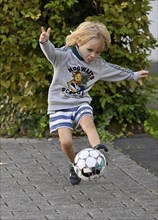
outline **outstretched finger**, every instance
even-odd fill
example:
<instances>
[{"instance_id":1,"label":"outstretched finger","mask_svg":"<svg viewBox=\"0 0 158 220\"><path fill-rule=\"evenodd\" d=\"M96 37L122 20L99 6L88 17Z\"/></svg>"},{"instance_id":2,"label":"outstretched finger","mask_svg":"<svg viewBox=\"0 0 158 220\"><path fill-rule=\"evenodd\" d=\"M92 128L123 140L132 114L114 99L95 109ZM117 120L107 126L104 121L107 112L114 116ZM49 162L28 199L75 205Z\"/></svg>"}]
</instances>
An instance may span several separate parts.
<instances>
[{"instance_id":1,"label":"outstretched finger","mask_svg":"<svg viewBox=\"0 0 158 220\"><path fill-rule=\"evenodd\" d=\"M51 28L48 28L47 30L47 34L50 35L51 31Z\"/></svg>"},{"instance_id":2,"label":"outstretched finger","mask_svg":"<svg viewBox=\"0 0 158 220\"><path fill-rule=\"evenodd\" d=\"M41 31L42 33L46 31L45 30L44 27L41 27Z\"/></svg>"},{"instance_id":3,"label":"outstretched finger","mask_svg":"<svg viewBox=\"0 0 158 220\"><path fill-rule=\"evenodd\" d=\"M142 80L138 80L137 83L140 87L141 86L143 85L143 81Z\"/></svg>"}]
</instances>

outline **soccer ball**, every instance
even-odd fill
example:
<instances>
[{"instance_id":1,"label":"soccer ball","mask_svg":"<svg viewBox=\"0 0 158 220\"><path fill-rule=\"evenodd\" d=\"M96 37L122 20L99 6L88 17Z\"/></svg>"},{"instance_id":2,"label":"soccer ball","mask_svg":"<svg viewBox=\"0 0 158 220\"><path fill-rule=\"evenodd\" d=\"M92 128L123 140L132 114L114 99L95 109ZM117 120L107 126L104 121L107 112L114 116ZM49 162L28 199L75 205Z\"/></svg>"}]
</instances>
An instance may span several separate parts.
<instances>
[{"instance_id":1,"label":"soccer ball","mask_svg":"<svg viewBox=\"0 0 158 220\"><path fill-rule=\"evenodd\" d=\"M100 177L106 165L106 160L104 155L99 151L95 149L89 148L88 148L81 150L76 156L74 162L74 169L76 173L81 179L86 180L91 180Z\"/></svg>"}]
</instances>

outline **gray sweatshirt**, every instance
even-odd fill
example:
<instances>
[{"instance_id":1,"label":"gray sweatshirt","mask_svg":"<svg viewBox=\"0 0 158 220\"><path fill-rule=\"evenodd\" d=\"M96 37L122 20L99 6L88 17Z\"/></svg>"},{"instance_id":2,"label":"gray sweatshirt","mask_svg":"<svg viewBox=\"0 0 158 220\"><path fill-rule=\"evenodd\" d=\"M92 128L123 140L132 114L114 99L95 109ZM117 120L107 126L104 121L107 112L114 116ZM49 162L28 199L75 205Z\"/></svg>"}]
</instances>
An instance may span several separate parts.
<instances>
[{"instance_id":1,"label":"gray sweatshirt","mask_svg":"<svg viewBox=\"0 0 158 220\"><path fill-rule=\"evenodd\" d=\"M41 48L43 52L47 58L52 64L54 68L54 73L52 81L49 88L48 97L48 114L50 114L56 110L65 109L71 108L79 106L84 103L89 103L90 105L91 99L89 93L88 93L94 84L99 80L115 82L115 81L128 80L137 80L138 76L138 73L107 62L100 57L99 57L94 61L89 64L85 62L80 55L77 47L69 47L55 48L53 44L49 40L43 44L40 44Z\"/></svg>"}]
</instances>

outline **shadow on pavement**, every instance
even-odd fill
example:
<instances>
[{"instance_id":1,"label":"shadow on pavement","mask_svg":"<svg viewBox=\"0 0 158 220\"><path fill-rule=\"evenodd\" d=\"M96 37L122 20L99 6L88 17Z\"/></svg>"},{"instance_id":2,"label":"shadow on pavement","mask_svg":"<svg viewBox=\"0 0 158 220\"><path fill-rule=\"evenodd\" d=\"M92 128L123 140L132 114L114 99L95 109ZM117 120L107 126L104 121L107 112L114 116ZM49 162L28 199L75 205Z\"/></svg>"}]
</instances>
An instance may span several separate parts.
<instances>
[{"instance_id":1,"label":"shadow on pavement","mask_svg":"<svg viewBox=\"0 0 158 220\"><path fill-rule=\"evenodd\" d=\"M146 134L139 134L129 137L117 139L115 139L114 144L115 149L117 149L121 151L123 153L127 155L136 162L157 176L158 176L158 141L150 136Z\"/></svg>"}]
</instances>

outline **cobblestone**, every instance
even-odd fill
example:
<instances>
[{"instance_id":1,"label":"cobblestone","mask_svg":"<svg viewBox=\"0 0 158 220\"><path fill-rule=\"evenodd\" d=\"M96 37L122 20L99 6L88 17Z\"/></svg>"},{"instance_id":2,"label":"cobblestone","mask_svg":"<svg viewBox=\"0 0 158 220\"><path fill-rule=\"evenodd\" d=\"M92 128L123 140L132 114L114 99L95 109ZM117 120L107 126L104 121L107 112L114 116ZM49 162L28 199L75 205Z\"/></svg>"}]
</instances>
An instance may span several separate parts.
<instances>
[{"instance_id":1,"label":"cobblestone","mask_svg":"<svg viewBox=\"0 0 158 220\"><path fill-rule=\"evenodd\" d=\"M69 174L69 168L67 160L60 148L58 138L49 139L36 139L20 138L14 139L0 138L1 152L1 183L0 187L1 195L1 220L78 220L82 219L87 220L91 220L95 219L100 220L158 220L158 178L152 173L116 149L111 145L109 145L109 165L105 170L102 177L97 180L87 182L82 180L79 186L72 186L69 182L68 178ZM74 138L74 144L76 144L76 150L79 151L84 148L88 147L87 139L83 137Z\"/></svg>"}]
</instances>

